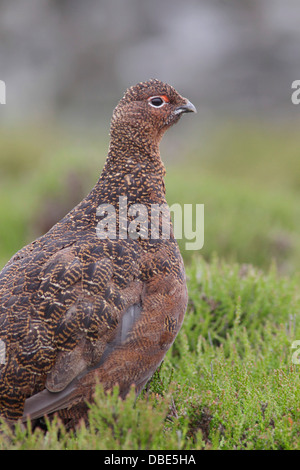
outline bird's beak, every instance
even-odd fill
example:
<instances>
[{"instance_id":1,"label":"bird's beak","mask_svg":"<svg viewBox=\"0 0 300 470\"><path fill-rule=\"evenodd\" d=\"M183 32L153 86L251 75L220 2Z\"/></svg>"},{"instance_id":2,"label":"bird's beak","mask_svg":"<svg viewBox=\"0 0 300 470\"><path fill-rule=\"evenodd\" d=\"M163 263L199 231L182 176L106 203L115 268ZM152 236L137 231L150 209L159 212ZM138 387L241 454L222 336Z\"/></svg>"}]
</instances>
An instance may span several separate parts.
<instances>
[{"instance_id":1,"label":"bird's beak","mask_svg":"<svg viewBox=\"0 0 300 470\"><path fill-rule=\"evenodd\" d=\"M188 100L186 100L186 103L176 108L176 112L179 113L187 113L192 112L197 113L196 107Z\"/></svg>"}]
</instances>

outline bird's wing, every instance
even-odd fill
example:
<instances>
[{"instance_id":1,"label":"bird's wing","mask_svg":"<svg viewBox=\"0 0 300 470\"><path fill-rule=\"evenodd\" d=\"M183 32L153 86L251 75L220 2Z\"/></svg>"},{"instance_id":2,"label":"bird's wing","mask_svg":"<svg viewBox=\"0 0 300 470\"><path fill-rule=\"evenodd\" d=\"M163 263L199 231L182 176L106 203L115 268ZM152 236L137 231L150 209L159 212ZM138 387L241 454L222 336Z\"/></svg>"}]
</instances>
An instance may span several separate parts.
<instances>
[{"instance_id":1,"label":"bird's wing","mask_svg":"<svg viewBox=\"0 0 300 470\"><path fill-rule=\"evenodd\" d=\"M187 298L186 285L183 281L184 273L180 276L168 275L164 272L157 274L144 284L140 303L135 303L131 305L123 312L117 333L112 341L108 342L98 363L86 368L63 389L45 390L26 400L25 405L23 419L40 417L65 408L70 408L80 402L91 399L96 383L101 383L105 389L110 389L118 383L121 396L125 396L133 383L138 393L152 375L162 360L166 352L173 342L180 328L186 308ZM62 378L65 375L62 368Z\"/></svg>"},{"instance_id":2,"label":"bird's wing","mask_svg":"<svg viewBox=\"0 0 300 470\"><path fill-rule=\"evenodd\" d=\"M87 400L91 398L90 390L87 390L86 397L77 391L81 389L81 379L91 370L97 369L98 365L88 367L88 361L84 359L84 355L81 350L75 349L69 353L62 354L59 358L54 367L48 375L45 389L29 398L25 402L22 421L26 422L28 418L35 419L75 405L85 399ZM131 330L134 323L140 315L142 308L140 303L130 306L124 313L115 339L111 343L107 343L105 349L104 353L101 358L101 363L117 345L125 341L126 336Z\"/></svg>"},{"instance_id":3,"label":"bird's wing","mask_svg":"<svg viewBox=\"0 0 300 470\"><path fill-rule=\"evenodd\" d=\"M30 250L30 256L18 257L4 269L0 278L0 339L6 346L6 361L0 367L0 413L12 419L22 414L22 409L25 398L43 389L46 378L49 389L62 390L79 374L100 360L107 343L114 337L122 312L135 303L139 302L142 283L136 280L137 269L134 255L130 251L131 247L122 246L118 243L113 244L109 241L94 239L87 242L81 241L49 254L45 248Z\"/></svg>"}]
</instances>

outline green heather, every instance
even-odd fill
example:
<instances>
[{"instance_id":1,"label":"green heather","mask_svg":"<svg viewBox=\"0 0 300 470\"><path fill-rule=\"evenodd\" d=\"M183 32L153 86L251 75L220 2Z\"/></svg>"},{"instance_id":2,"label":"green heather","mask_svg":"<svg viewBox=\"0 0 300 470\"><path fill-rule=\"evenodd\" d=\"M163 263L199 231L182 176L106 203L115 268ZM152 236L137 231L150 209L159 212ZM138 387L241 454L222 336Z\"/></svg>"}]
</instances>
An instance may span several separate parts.
<instances>
[{"instance_id":1,"label":"green heather","mask_svg":"<svg viewBox=\"0 0 300 470\"><path fill-rule=\"evenodd\" d=\"M189 155L172 162L171 151L166 160L167 174L166 182L168 203L205 204L205 243L201 252L184 251L185 240L180 241L188 278L189 305L183 326L174 344L145 391L136 399L133 391L124 402L118 398L117 388L106 396L98 386L95 403L90 405L89 426L83 424L75 431L66 431L57 419L47 425L47 431L18 426L13 430L3 423L0 428L0 449L106 449L113 450L158 449L300 449L300 363L300 346L292 348L293 342L300 339L300 306L299 283L300 248L299 161L300 141L298 130L278 125L258 127L250 124L246 127L229 125L221 130L215 129L203 142L193 139ZM73 142L55 132L29 129L25 132L7 131L0 139L0 261L2 267L14 252L49 228L87 193L97 179L107 148L107 141ZM162 147L168 150L171 139Z\"/></svg>"}]
</instances>

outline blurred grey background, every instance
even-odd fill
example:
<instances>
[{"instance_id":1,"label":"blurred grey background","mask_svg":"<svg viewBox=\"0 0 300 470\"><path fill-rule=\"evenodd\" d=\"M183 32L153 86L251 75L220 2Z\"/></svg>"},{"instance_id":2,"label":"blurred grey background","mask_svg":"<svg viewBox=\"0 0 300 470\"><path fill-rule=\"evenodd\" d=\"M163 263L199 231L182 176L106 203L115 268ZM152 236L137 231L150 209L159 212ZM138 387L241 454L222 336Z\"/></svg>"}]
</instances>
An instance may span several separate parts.
<instances>
[{"instance_id":1,"label":"blurred grey background","mask_svg":"<svg viewBox=\"0 0 300 470\"><path fill-rule=\"evenodd\" d=\"M41 120L100 129L102 120L107 119L125 89L139 81L154 77L170 83L193 101L200 111L199 119L208 122L237 115L275 119L299 116L299 109L291 103L291 83L300 77L300 0L60 0L0 0L0 78L7 83L7 104L0 114L1 125ZM196 121L189 120L189 125L196 126Z\"/></svg>"}]
</instances>

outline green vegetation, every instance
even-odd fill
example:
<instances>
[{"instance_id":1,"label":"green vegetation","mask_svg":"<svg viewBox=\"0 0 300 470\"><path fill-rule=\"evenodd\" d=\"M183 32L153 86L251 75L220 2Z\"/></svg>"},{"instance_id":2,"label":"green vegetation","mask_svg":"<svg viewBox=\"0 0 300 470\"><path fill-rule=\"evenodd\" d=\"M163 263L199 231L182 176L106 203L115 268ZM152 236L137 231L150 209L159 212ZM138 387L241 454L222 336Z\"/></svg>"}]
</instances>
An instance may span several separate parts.
<instances>
[{"instance_id":1,"label":"green vegetation","mask_svg":"<svg viewBox=\"0 0 300 470\"><path fill-rule=\"evenodd\" d=\"M48 424L48 431L24 429L18 426L14 432L2 423L0 438L0 449L160 449L300 449L300 365L293 363L292 357L298 358L297 349L292 349L293 341L300 339L299 311L300 307L299 282L300 243L299 184L299 156L300 140L295 130L259 128L244 129L233 126L215 134L212 141L175 164L166 163L168 202L205 203L205 245L201 253L183 252L187 267L189 303L184 324L173 346L147 389L135 400L133 392L125 401L119 400L116 389L107 396L98 388L95 403L91 405L89 426L81 425L76 432L65 431L58 420ZM19 248L50 226L84 195L96 180L103 161L99 161L98 154L105 155L107 146L98 144L74 143L41 133L39 139L9 135L0 139L0 215L2 223L0 234L0 259L2 264Z\"/></svg>"},{"instance_id":2,"label":"green vegetation","mask_svg":"<svg viewBox=\"0 0 300 470\"><path fill-rule=\"evenodd\" d=\"M281 279L273 269L265 275L250 266L229 265L215 260L209 265L199 257L188 270L190 295L189 307L183 327L160 369L153 378L149 388L135 401L134 392L124 401L118 398L116 389L110 396L105 396L99 387L95 404L91 405L89 428L82 424L76 433L65 431L57 420L49 425L46 437L41 430L29 431L18 427L14 433L3 424L3 434L0 439L0 449L108 449L112 450L157 449L296 449L300 446L299 422L300 418L300 365L292 364L292 342L300 336L300 329L296 317L300 307L300 299L297 293L297 279Z\"/></svg>"},{"instance_id":3,"label":"green vegetation","mask_svg":"<svg viewBox=\"0 0 300 470\"><path fill-rule=\"evenodd\" d=\"M194 151L182 162L168 168L166 183L169 204L179 201L188 204L205 203L205 242L201 254L208 260L214 252L226 260L252 264L267 270L274 259L281 273L292 273L300 269L300 207L299 203L300 189L299 157L300 145L298 130L280 125L270 128L266 126L259 128L251 126L240 127L235 124L207 137L204 143L196 141ZM193 256L193 252L186 252L185 256L187 260ZM181 242L182 250L185 243Z\"/></svg>"}]
</instances>

